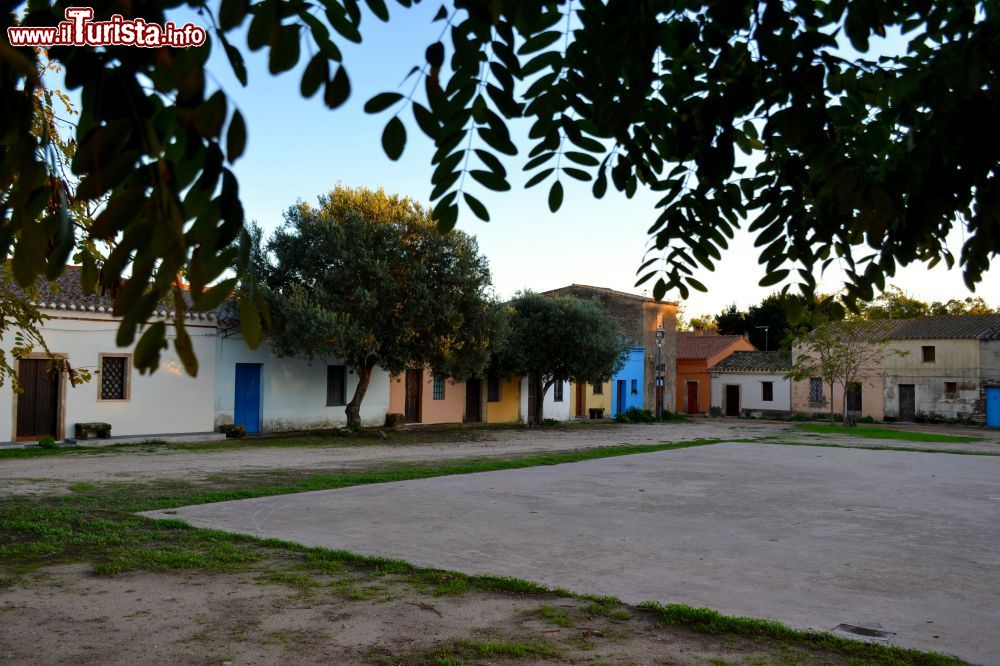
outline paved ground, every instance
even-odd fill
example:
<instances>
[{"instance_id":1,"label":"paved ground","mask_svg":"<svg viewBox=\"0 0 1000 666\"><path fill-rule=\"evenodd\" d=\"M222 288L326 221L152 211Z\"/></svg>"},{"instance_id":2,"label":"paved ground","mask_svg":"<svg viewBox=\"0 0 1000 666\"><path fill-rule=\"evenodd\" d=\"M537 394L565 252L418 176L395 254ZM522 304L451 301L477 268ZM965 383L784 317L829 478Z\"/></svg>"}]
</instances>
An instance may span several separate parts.
<instances>
[{"instance_id":1,"label":"paved ground","mask_svg":"<svg viewBox=\"0 0 1000 666\"><path fill-rule=\"evenodd\" d=\"M155 515L181 518L198 525L408 560L413 563L463 571L510 575L577 590L614 595L632 603L649 599L711 607L732 614L774 618L798 627L829 630L843 623L894 632L897 644L950 653L978 663L1000 663L1000 641L996 641L996 619L1000 614L1000 458L993 457L743 444L718 445L547 467L458 476L195 506Z\"/></svg>"},{"instance_id":2,"label":"paved ground","mask_svg":"<svg viewBox=\"0 0 1000 666\"><path fill-rule=\"evenodd\" d=\"M378 440L348 440L332 437L329 446L271 447L241 446L203 450L138 446L133 450L119 448L80 455L0 460L0 494L65 492L69 484L81 482L124 481L147 481L157 479L201 480L218 475L274 472L278 471L311 473L397 462L422 462L471 457L498 457L616 445L688 441L695 439L726 439L771 438L780 440L861 446L896 446L1000 453L1000 431L924 426L919 429L984 438L978 442L954 444L865 439L848 436L815 435L799 430L791 423L699 418L681 423L630 425L613 424L569 429L523 429L475 431L469 434L477 441L431 441L415 444L383 444Z\"/></svg>"}]
</instances>

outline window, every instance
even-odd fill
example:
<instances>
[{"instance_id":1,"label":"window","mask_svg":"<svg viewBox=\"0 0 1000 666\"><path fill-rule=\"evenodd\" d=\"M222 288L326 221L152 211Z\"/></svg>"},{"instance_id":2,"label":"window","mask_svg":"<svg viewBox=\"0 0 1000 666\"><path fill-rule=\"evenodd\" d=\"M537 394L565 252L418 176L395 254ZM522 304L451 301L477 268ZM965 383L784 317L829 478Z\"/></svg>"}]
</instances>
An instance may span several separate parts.
<instances>
[{"instance_id":1,"label":"window","mask_svg":"<svg viewBox=\"0 0 1000 666\"><path fill-rule=\"evenodd\" d=\"M345 366L341 365L327 365L327 406L341 406L346 404L345 393Z\"/></svg>"},{"instance_id":2,"label":"window","mask_svg":"<svg viewBox=\"0 0 1000 666\"><path fill-rule=\"evenodd\" d=\"M632 379L631 382L631 394L636 396L638 392L637 387L637 379Z\"/></svg>"},{"instance_id":3,"label":"window","mask_svg":"<svg viewBox=\"0 0 1000 666\"><path fill-rule=\"evenodd\" d=\"M931 363L935 362L935 346L922 346L922 358L923 362L927 363Z\"/></svg>"},{"instance_id":4,"label":"window","mask_svg":"<svg viewBox=\"0 0 1000 666\"><path fill-rule=\"evenodd\" d=\"M954 398L957 393L957 382L945 382L944 387L945 393L949 396Z\"/></svg>"},{"instance_id":5,"label":"window","mask_svg":"<svg viewBox=\"0 0 1000 666\"><path fill-rule=\"evenodd\" d=\"M122 355L100 354L100 400L115 400L122 401L130 399L130 355Z\"/></svg>"},{"instance_id":6,"label":"window","mask_svg":"<svg viewBox=\"0 0 1000 666\"><path fill-rule=\"evenodd\" d=\"M825 399L823 391L823 383L822 378L816 377L810 378L809 391L809 402L816 403L825 402Z\"/></svg>"},{"instance_id":7,"label":"window","mask_svg":"<svg viewBox=\"0 0 1000 666\"><path fill-rule=\"evenodd\" d=\"M556 402L562 402L564 398L564 386L562 380L556 380L553 385L553 400Z\"/></svg>"},{"instance_id":8,"label":"window","mask_svg":"<svg viewBox=\"0 0 1000 666\"><path fill-rule=\"evenodd\" d=\"M487 398L488 402L500 402L500 379L496 376L489 376L487 379Z\"/></svg>"},{"instance_id":9,"label":"window","mask_svg":"<svg viewBox=\"0 0 1000 666\"><path fill-rule=\"evenodd\" d=\"M433 378L433 400L444 400L444 376L439 373L434 373Z\"/></svg>"},{"instance_id":10,"label":"window","mask_svg":"<svg viewBox=\"0 0 1000 666\"><path fill-rule=\"evenodd\" d=\"M767 381L762 382L762 401L766 401L768 402L773 401L773 382Z\"/></svg>"},{"instance_id":11,"label":"window","mask_svg":"<svg viewBox=\"0 0 1000 666\"><path fill-rule=\"evenodd\" d=\"M603 384L599 383L592 384L593 391L592 391L594 395L603 395Z\"/></svg>"}]
</instances>

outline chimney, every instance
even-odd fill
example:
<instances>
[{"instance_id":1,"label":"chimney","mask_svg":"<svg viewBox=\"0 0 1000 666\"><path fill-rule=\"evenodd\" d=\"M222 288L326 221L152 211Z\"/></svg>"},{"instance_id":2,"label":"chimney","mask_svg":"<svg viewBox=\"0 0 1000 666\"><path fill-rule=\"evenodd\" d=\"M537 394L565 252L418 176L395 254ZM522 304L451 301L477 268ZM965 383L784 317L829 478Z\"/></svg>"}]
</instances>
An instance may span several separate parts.
<instances>
[{"instance_id":1,"label":"chimney","mask_svg":"<svg viewBox=\"0 0 1000 666\"><path fill-rule=\"evenodd\" d=\"M704 327L699 325L700 326L695 326L695 335L698 337L703 337L705 333L705 331Z\"/></svg>"}]
</instances>

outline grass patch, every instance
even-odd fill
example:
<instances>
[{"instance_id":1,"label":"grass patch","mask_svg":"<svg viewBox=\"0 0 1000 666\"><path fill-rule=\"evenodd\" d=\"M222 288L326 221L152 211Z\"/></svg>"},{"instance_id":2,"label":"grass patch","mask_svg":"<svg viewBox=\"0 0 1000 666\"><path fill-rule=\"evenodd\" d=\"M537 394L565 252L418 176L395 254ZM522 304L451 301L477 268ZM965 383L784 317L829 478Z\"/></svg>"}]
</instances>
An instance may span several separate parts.
<instances>
[{"instance_id":1,"label":"grass patch","mask_svg":"<svg viewBox=\"0 0 1000 666\"><path fill-rule=\"evenodd\" d=\"M427 655L432 663L440 665L462 663L467 659L505 659L554 658L560 656L560 651L554 647L547 644L505 640L477 641L465 640L458 640L434 650Z\"/></svg>"},{"instance_id":2,"label":"grass patch","mask_svg":"<svg viewBox=\"0 0 1000 666\"><path fill-rule=\"evenodd\" d=\"M853 662L880 664L890 666L909 664L924 666L958 666L965 663L959 659L937 653L929 653L893 646L861 642L822 632L812 632L793 629L779 622L763 619L728 616L707 608L697 608L680 604L663 605L656 602L645 602L639 606L655 613L660 621L667 625L684 627L698 633L717 634L777 640L804 647L810 647L836 652L848 657Z\"/></svg>"},{"instance_id":3,"label":"grass patch","mask_svg":"<svg viewBox=\"0 0 1000 666\"><path fill-rule=\"evenodd\" d=\"M550 604L543 604L536 609L537 615L543 620L549 624L564 628L570 628L573 624L572 618L565 610L559 609Z\"/></svg>"},{"instance_id":4,"label":"grass patch","mask_svg":"<svg viewBox=\"0 0 1000 666\"><path fill-rule=\"evenodd\" d=\"M800 430L817 434L846 435L871 439L886 439L923 442L960 443L966 443L980 441L979 437L944 435L940 434L908 431L882 427L852 427L830 424L799 424L794 427Z\"/></svg>"}]
</instances>

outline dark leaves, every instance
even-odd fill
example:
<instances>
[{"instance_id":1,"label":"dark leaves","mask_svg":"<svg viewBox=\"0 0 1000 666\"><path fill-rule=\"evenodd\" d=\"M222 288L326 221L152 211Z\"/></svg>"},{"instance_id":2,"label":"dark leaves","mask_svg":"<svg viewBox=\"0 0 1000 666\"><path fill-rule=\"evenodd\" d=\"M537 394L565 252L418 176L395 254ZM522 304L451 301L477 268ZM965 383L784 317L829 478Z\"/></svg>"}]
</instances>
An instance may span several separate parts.
<instances>
[{"instance_id":1,"label":"dark leaves","mask_svg":"<svg viewBox=\"0 0 1000 666\"><path fill-rule=\"evenodd\" d=\"M382 136L382 145L385 152L388 157L393 160L398 160L404 149L406 141L406 130L401 120L397 117L393 117L387 124L384 129Z\"/></svg>"}]
</instances>

